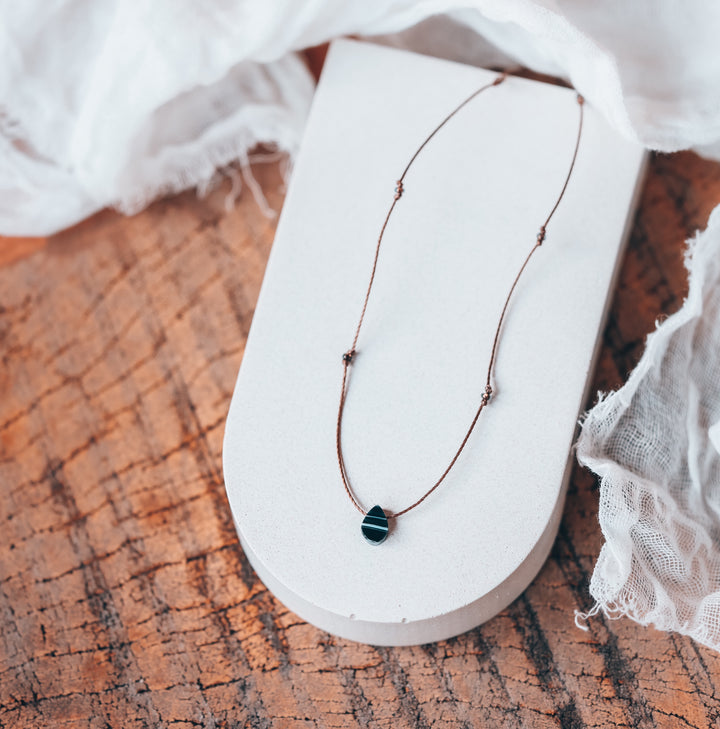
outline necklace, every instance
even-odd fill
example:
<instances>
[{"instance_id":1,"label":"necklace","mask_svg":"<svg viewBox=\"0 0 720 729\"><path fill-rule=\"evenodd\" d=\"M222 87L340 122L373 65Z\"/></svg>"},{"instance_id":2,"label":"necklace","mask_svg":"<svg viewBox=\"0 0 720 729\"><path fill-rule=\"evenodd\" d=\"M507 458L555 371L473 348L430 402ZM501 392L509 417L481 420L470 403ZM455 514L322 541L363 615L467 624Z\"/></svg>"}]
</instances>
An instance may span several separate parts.
<instances>
[{"instance_id":1,"label":"necklace","mask_svg":"<svg viewBox=\"0 0 720 729\"><path fill-rule=\"evenodd\" d=\"M461 443L448 465L434 484L415 502L403 509L394 513L386 513L379 504L366 511L355 496L349 482L342 452L341 435L342 418L346 399L349 372L357 352L356 348L376 272L379 252L384 233L393 211L404 192L404 181L414 161L432 138L454 115L479 94L504 82L508 75L504 72L492 82L482 86L465 99L436 126L415 151L396 184L392 201L380 231L376 247L369 281L362 309L351 346L342 356L343 374L336 429L336 444L339 469L345 490L353 505L364 516L360 531L370 544L381 544L389 534L389 520L395 519L417 507L441 485L463 450L483 410L488 404L492 395L491 381L503 322L512 295L532 255L543 243L546 237L546 228L557 209L564 195L571 177L576 160L582 132L584 98L578 94L576 98L579 109L579 124L572 159L563 185L555 203L538 231L535 243L521 265L505 299L496 328L489 361L486 380L479 406Z\"/></svg>"}]
</instances>

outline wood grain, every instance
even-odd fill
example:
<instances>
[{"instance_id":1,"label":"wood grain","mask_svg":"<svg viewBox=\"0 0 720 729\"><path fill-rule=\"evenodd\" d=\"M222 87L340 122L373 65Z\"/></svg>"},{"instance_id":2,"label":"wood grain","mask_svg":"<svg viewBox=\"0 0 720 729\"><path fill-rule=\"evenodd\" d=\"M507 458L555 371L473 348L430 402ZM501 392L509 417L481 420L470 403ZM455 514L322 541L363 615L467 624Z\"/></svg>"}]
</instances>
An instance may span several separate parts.
<instances>
[{"instance_id":1,"label":"wood grain","mask_svg":"<svg viewBox=\"0 0 720 729\"><path fill-rule=\"evenodd\" d=\"M720 725L720 667L715 654L685 638L620 620L591 619L587 634L574 627L573 609L589 609L588 579L603 539L597 523L597 484L587 472L575 470L560 531L548 563L526 592L491 622L452 640L411 648L375 648L337 639L304 623L275 600L255 576L238 545L224 491L220 464L223 426L276 224L263 215L250 194L226 209L227 184L200 200L192 192L164 200L131 219L107 211L63 234L13 248L0 265L0 611L0 725L7 727L433 727L708 727ZM637 361L656 319L677 309L685 295L684 239L704 223L720 196L720 166L686 153L653 158L606 331L594 389L618 387ZM254 172L273 208L280 209L284 195L278 164L255 165Z\"/></svg>"}]
</instances>

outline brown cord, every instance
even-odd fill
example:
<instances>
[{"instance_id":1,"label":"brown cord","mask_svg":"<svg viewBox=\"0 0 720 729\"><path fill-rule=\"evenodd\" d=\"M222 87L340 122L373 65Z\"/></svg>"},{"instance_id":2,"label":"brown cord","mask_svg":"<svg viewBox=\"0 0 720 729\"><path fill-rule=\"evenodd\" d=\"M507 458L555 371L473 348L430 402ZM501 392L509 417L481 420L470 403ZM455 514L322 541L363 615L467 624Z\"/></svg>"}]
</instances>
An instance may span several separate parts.
<instances>
[{"instance_id":1,"label":"brown cord","mask_svg":"<svg viewBox=\"0 0 720 729\"><path fill-rule=\"evenodd\" d=\"M350 486L345 466L341 443L342 418L347 392L346 388L349 367L356 353L356 347L369 299L376 271L380 247L384 233L394 208L404 192L404 179L413 163L422 150L440 129L459 111L480 93L494 86L499 86L508 76L504 72L492 82L481 87L463 101L441 121L425 139L414 153L396 184L393 199L380 231L375 251L370 278L359 320L350 349L342 355L343 374L336 429L336 443L338 462L345 491L355 507L363 515L368 514L355 497ZM576 98L580 109L578 129L572 159L563 186L555 203L538 232L535 244L528 254L520 268L510 288L502 309L495 332L488 368L485 387L480 404L468 429L460 445L449 464L434 485L421 497L411 505L393 514L386 514L387 518L396 518L415 508L440 486L462 452L484 408L488 403L492 394L491 380L503 322L510 300L519 281L533 254L544 242L548 224L559 206L568 186L576 161L582 132L584 99L579 93Z\"/></svg>"}]
</instances>

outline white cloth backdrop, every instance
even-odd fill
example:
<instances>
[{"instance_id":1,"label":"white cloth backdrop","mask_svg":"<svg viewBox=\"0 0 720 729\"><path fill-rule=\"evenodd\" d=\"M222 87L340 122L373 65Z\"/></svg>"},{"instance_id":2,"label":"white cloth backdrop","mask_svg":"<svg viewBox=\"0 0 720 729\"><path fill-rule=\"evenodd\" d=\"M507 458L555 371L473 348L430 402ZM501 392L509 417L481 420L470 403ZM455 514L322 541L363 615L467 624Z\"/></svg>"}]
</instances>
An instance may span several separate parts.
<instances>
[{"instance_id":1,"label":"white cloth backdrop","mask_svg":"<svg viewBox=\"0 0 720 729\"><path fill-rule=\"evenodd\" d=\"M720 4L693 0L682 3L657 0L557 1L509 0L366 0L357 3L328 0L157 0L147 3L112 0L0 0L0 235L45 235L67 226L108 204L133 212L159 194L208 182L216 168L245 157L257 140L274 142L292 155L297 148L313 89L311 76L293 51L344 34L395 34L434 14L449 12L453 18L427 21L404 37L390 36L386 41L460 60L489 63L509 57L533 69L567 78L624 134L665 152L694 146L720 158L720 56L716 49L720 26Z\"/></svg>"},{"instance_id":2,"label":"white cloth backdrop","mask_svg":"<svg viewBox=\"0 0 720 729\"><path fill-rule=\"evenodd\" d=\"M246 164L256 142L272 143L293 160L314 89L311 75L294 51L345 34L372 36L378 41L475 64L519 64L567 79L623 134L659 151L691 148L720 160L720 2L657 0L465 0L367 0L358 3L329 0L156 0L152 3L124 3L119 0L0 0L0 235L45 235L59 230L110 204L132 213L160 194L193 186L204 188L233 160ZM590 589L608 615L627 614L640 622L687 633L720 649L720 463L718 449L720 319L717 298L720 213L716 213L710 230L694 246L691 294L683 309L653 336L640 366L625 387L599 404L586 420L578 456L602 476L600 518L606 540Z\"/></svg>"}]
</instances>

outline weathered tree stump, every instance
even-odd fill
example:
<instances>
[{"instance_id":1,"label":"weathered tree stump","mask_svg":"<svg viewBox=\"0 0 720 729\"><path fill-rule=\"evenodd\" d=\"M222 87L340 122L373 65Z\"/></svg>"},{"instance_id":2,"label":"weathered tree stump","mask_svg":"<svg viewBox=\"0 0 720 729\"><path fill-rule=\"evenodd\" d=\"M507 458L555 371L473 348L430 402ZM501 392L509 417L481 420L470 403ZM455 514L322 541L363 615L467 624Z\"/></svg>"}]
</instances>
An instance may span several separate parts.
<instances>
[{"instance_id":1,"label":"weathered tree stump","mask_svg":"<svg viewBox=\"0 0 720 729\"><path fill-rule=\"evenodd\" d=\"M253 574L238 544L223 487L220 453L224 422L275 228L248 193L226 210L227 184L201 200L192 192L161 201L131 219L107 211L67 232L45 240L0 242L0 610L0 725L10 727L434 727L708 727L720 724L718 656L687 638L661 633L626 620L590 619L587 634L574 627L573 609L589 609L588 580L602 541L597 519L597 486L592 476L576 467L559 535L549 560L529 589L500 615L478 629L446 642L411 648L374 648L336 639L304 623L275 600ZM617 388L637 361L657 317L677 309L685 293L684 239L704 223L720 196L720 166L687 153L653 158L606 331L594 389ZM258 165L253 169L271 205L279 210L283 199L278 164Z\"/></svg>"}]
</instances>

